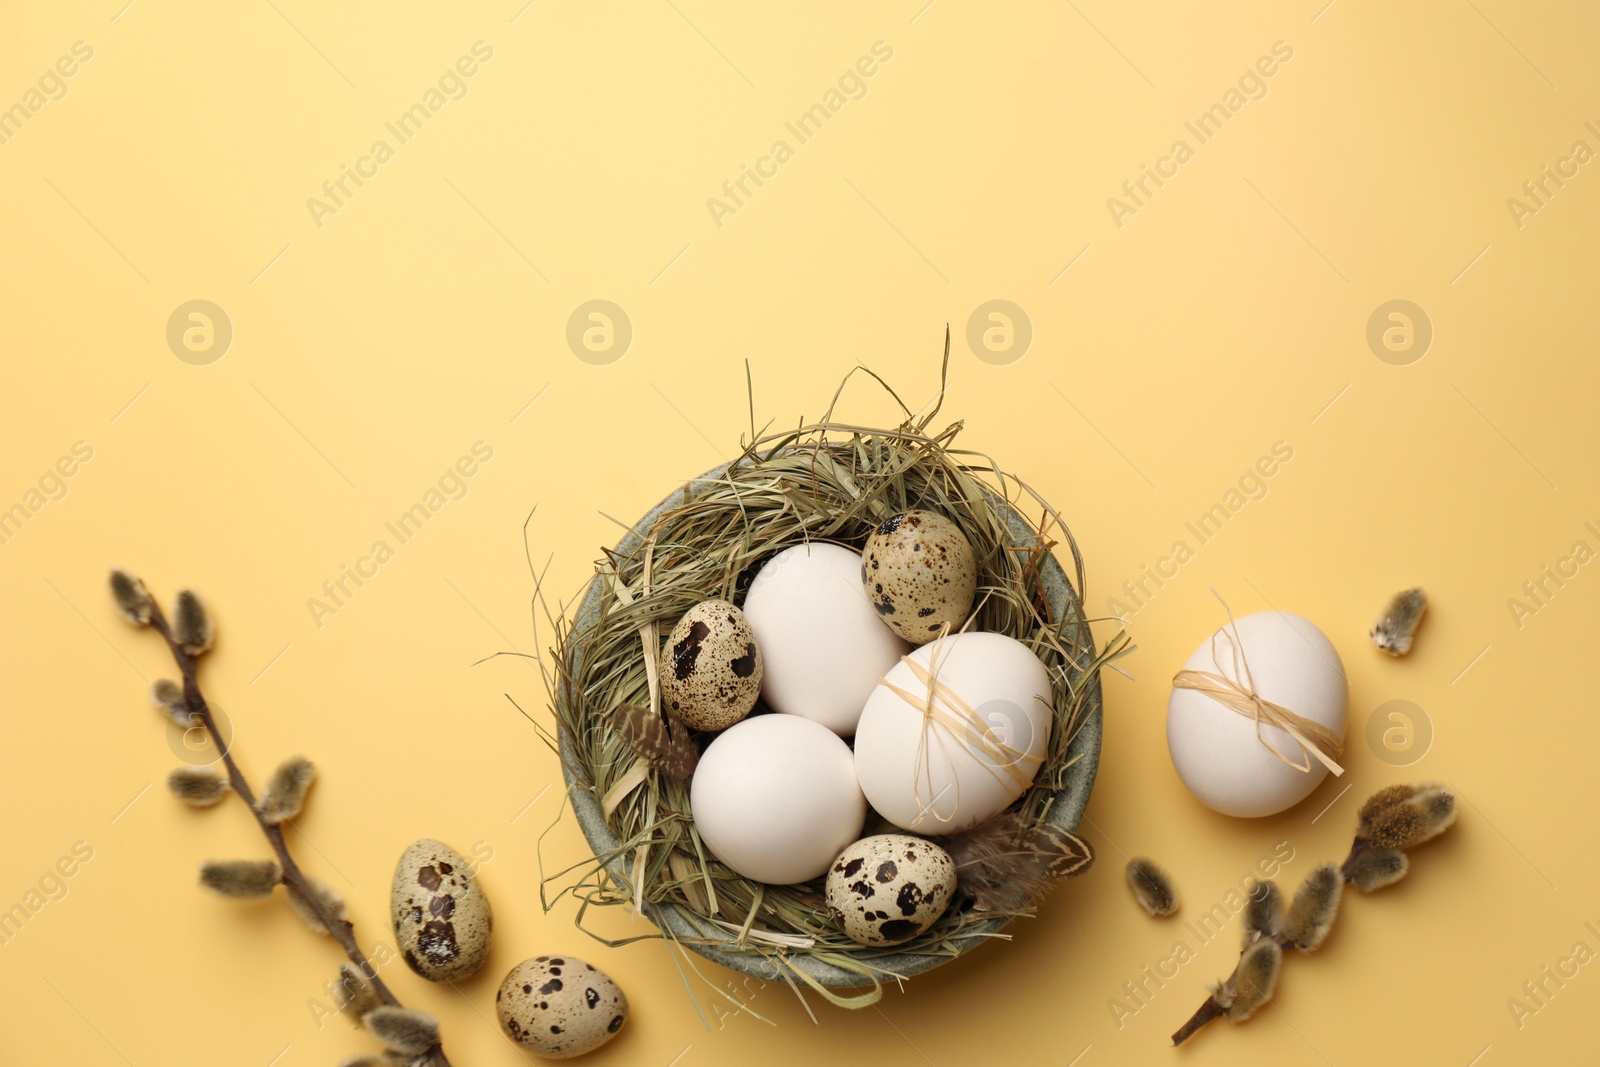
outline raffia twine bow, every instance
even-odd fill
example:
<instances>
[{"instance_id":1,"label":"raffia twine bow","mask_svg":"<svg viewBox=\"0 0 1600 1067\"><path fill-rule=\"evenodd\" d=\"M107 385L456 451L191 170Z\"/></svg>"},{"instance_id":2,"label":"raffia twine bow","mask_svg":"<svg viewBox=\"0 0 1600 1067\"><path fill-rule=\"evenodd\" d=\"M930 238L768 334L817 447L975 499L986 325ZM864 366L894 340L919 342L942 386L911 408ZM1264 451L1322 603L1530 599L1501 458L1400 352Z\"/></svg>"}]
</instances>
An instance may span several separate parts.
<instances>
[{"instance_id":1,"label":"raffia twine bow","mask_svg":"<svg viewBox=\"0 0 1600 1067\"><path fill-rule=\"evenodd\" d=\"M1212 634L1212 662L1220 663L1216 648L1218 636L1227 637L1232 653L1234 679L1215 672L1184 669L1177 672L1172 681L1174 688L1188 688L1202 693L1230 710L1255 721L1257 741L1280 761L1303 773L1310 773L1313 756L1337 777L1344 773L1338 762L1344 752L1341 739L1328 728L1260 695L1257 691L1231 609L1213 589L1228 615L1229 626ZM1299 760L1290 758L1271 744L1263 732L1263 726L1274 726L1289 734L1299 750Z\"/></svg>"},{"instance_id":2,"label":"raffia twine bow","mask_svg":"<svg viewBox=\"0 0 1600 1067\"><path fill-rule=\"evenodd\" d=\"M1008 776L1019 794L1027 789L1034 776L1018 765L1029 757L1026 751L1013 748L995 735L993 728L965 700L938 677L939 664L948 626L931 645L928 666L907 655L900 658L912 673L920 689L911 691L883 678L881 684L922 713L922 719L913 768L913 796L919 807L919 817L928 813L941 823L950 823L960 811L960 780L949 745L950 740L968 739L960 745L970 754L986 757L976 761L981 768L1003 786ZM930 751L935 747L942 753L951 771L956 800L949 815L942 815L934 805L945 790L934 795Z\"/></svg>"}]
</instances>

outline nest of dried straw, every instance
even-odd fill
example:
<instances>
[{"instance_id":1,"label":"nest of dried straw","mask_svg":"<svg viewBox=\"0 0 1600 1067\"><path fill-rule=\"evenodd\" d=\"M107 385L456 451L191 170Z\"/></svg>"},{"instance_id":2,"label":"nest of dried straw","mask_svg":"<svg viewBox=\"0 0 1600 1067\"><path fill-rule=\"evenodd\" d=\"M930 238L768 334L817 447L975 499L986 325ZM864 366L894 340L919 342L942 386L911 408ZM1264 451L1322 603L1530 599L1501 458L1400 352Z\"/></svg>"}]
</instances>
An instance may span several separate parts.
<instances>
[{"instance_id":1,"label":"nest of dried straw","mask_svg":"<svg viewBox=\"0 0 1600 1067\"><path fill-rule=\"evenodd\" d=\"M568 891L580 899L579 926L589 905L631 905L657 922L663 937L750 974L810 986L832 1001L856 1006L876 1000L882 982L940 964L1000 931L1015 915L952 908L935 926L911 942L887 949L853 943L824 911L820 883L774 887L748 881L714 859L700 842L691 818L688 786L644 769L616 728L615 708L628 703L654 707L646 665L679 617L702 599L723 598L739 603L752 575L774 551L809 540L834 541L859 550L875 524L913 506L940 512L960 525L974 548L980 575L975 629L1006 633L1031 647L1050 671L1055 716L1046 761L1019 805L1028 815L1075 828L1098 762L1099 669L1127 645L1121 634L1098 653L1082 610L1083 562L1064 521L1037 493L980 454L952 447L961 425L929 434L938 406L918 420L901 404L907 420L894 430L838 424L827 414L819 423L756 439L733 462L685 485L602 560L584 603L571 621L545 613L556 630L555 669L545 675L558 727L554 737L575 809L596 855L593 860L546 875L544 890L565 881L559 892L541 892L548 910ZM1050 553L1060 543L1071 551L1075 581L1067 578ZM872 986L851 998L829 989ZM1022 519L1023 512L1042 516L1037 526Z\"/></svg>"}]
</instances>

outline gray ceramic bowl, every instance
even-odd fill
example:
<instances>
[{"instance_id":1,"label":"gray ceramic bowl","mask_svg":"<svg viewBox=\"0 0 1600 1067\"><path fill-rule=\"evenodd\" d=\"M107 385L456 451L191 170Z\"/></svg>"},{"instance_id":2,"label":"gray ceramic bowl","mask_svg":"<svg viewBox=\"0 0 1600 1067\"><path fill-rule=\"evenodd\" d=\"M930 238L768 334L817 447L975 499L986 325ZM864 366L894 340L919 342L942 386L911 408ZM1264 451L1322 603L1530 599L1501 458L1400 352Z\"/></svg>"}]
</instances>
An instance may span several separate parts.
<instances>
[{"instance_id":1,"label":"gray ceramic bowl","mask_svg":"<svg viewBox=\"0 0 1600 1067\"><path fill-rule=\"evenodd\" d=\"M1050 822L1075 832L1085 810L1097 771L1102 735L1102 705L1099 678L1092 679L1086 703L1086 718L1069 751L1078 760L1067 771L1065 786L1058 792L1047 816ZM654 905L647 902L644 907L647 918L678 936L696 953L734 970L768 981L782 980L775 965L760 956L689 943L717 929L705 923L693 923L677 905ZM577 757L565 735L561 739L563 773L578 823L596 855L615 852L620 843L607 823L598 800L583 788L576 788L571 768ZM1051 556L1043 567L1042 580L1054 617L1080 616L1080 604L1059 563ZM591 583L577 609L566 654L580 656L584 635L598 620L604 590L598 577ZM838 988L863 986L861 975L798 954L788 961L824 986ZM901 953L873 958L876 967L907 977L948 962L952 956L912 953ZM619 556L629 556L641 546L648 530L661 514L684 501L683 489L676 489L638 522L614 549ZM1008 526L1019 542L1037 533L1025 520L991 494L991 499L1003 510ZM955 941L959 953L970 950L1006 924L998 919L975 928L973 934ZM689 497L699 495L727 469L725 464L690 482ZM630 873L624 860L613 863L612 875L625 884ZM1079 665L1090 662L1086 652Z\"/></svg>"}]
</instances>

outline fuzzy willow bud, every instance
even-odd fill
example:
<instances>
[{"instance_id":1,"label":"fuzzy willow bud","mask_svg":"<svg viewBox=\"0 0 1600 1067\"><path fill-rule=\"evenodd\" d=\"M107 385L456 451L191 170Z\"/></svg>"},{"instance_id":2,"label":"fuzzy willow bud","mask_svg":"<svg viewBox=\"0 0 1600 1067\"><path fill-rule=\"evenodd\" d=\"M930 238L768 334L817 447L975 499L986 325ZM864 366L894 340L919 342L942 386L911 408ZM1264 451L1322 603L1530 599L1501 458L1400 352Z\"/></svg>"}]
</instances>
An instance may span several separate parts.
<instances>
[{"instance_id":1,"label":"fuzzy willow bud","mask_svg":"<svg viewBox=\"0 0 1600 1067\"><path fill-rule=\"evenodd\" d=\"M1405 877L1409 869L1409 858L1403 853L1389 849L1374 848L1361 851L1344 868L1346 879L1365 893L1392 885Z\"/></svg>"},{"instance_id":2,"label":"fuzzy willow bud","mask_svg":"<svg viewBox=\"0 0 1600 1067\"><path fill-rule=\"evenodd\" d=\"M310 890L325 914L336 922L343 922L347 915L345 903L341 895L329 885L317 880L308 880ZM329 929L317 912L298 891L291 888L286 895L289 905L314 933L329 934Z\"/></svg>"},{"instance_id":3,"label":"fuzzy willow bud","mask_svg":"<svg viewBox=\"0 0 1600 1067\"><path fill-rule=\"evenodd\" d=\"M245 899L257 899L269 896L282 879L282 870L276 861L233 860L229 861L209 861L202 865L200 879L202 885L224 896Z\"/></svg>"},{"instance_id":4,"label":"fuzzy willow bud","mask_svg":"<svg viewBox=\"0 0 1600 1067\"><path fill-rule=\"evenodd\" d=\"M1393 803L1364 814L1358 833L1378 848L1405 850L1430 840L1447 830L1453 823L1457 813L1454 795L1442 786L1426 785L1416 788L1412 794Z\"/></svg>"},{"instance_id":5,"label":"fuzzy willow bud","mask_svg":"<svg viewBox=\"0 0 1600 1067\"><path fill-rule=\"evenodd\" d=\"M416 1010L386 1005L375 1008L361 1018L367 1030L394 1052L410 1055L419 1055L439 1044L438 1022L431 1016Z\"/></svg>"},{"instance_id":6,"label":"fuzzy willow bud","mask_svg":"<svg viewBox=\"0 0 1600 1067\"><path fill-rule=\"evenodd\" d=\"M185 767L173 770L168 776L167 783L172 794L184 803L196 808L208 808L216 805L226 798L231 788L229 782L219 774L206 768Z\"/></svg>"},{"instance_id":7,"label":"fuzzy willow bud","mask_svg":"<svg viewBox=\"0 0 1600 1067\"><path fill-rule=\"evenodd\" d=\"M1243 925L1246 945L1260 938L1277 938L1283 927L1283 905L1280 891L1274 881L1263 881L1257 885L1247 900Z\"/></svg>"},{"instance_id":8,"label":"fuzzy willow bud","mask_svg":"<svg viewBox=\"0 0 1600 1067\"><path fill-rule=\"evenodd\" d=\"M191 656L197 656L211 649L214 639L214 625L207 609L196 592L185 589L178 594L175 607L173 628L174 636L180 646Z\"/></svg>"},{"instance_id":9,"label":"fuzzy willow bud","mask_svg":"<svg viewBox=\"0 0 1600 1067\"><path fill-rule=\"evenodd\" d=\"M153 705L167 714L174 723L186 729L196 724L197 716L189 709L182 687L174 680L162 678L153 683L150 692L150 698Z\"/></svg>"},{"instance_id":10,"label":"fuzzy willow bud","mask_svg":"<svg viewBox=\"0 0 1600 1067\"><path fill-rule=\"evenodd\" d=\"M383 1004L375 988L353 965L347 963L341 965L338 979L335 984L334 993L340 1011L347 1014L358 1023L366 1014Z\"/></svg>"},{"instance_id":11,"label":"fuzzy willow bud","mask_svg":"<svg viewBox=\"0 0 1600 1067\"><path fill-rule=\"evenodd\" d=\"M1262 939L1249 946L1242 955L1234 975L1217 989L1213 997L1231 1022L1245 1021L1272 997L1281 969L1283 956L1281 948L1275 940Z\"/></svg>"},{"instance_id":12,"label":"fuzzy willow bud","mask_svg":"<svg viewBox=\"0 0 1600 1067\"><path fill-rule=\"evenodd\" d=\"M1416 786L1402 783L1387 786L1371 795L1358 811L1358 836L1364 836L1361 831L1365 829L1375 815L1399 804L1416 794L1418 790Z\"/></svg>"},{"instance_id":13,"label":"fuzzy willow bud","mask_svg":"<svg viewBox=\"0 0 1600 1067\"><path fill-rule=\"evenodd\" d=\"M303 809L305 799L315 779L316 771L314 765L304 757L295 756L282 763L275 771L258 801L257 808L265 822L275 825L298 816Z\"/></svg>"},{"instance_id":14,"label":"fuzzy willow bud","mask_svg":"<svg viewBox=\"0 0 1600 1067\"><path fill-rule=\"evenodd\" d=\"M1289 908L1282 932L1284 937L1303 952L1309 952L1319 947L1331 929L1337 914L1345 880L1336 864L1328 863L1315 868L1296 891Z\"/></svg>"},{"instance_id":15,"label":"fuzzy willow bud","mask_svg":"<svg viewBox=\"0 0 1600 1067\"><path fill-rule=\"evenodd\" d=\"M139 626L148 626L152 617L153 601L143 582L138 578L118 569L110 571L110 585L115 603L119 612L129 623Z\"/></svg>"},{"instance_id":16,"label":"fuzzy willow bud","mask_svg":"<svg viewBox=\"0 0 1600 1067\"><path fill-rule=\"evenodd\" d=\"M1165 870L1148 858L1136 857L1127 862L1126 879L1136 901L1149 915L1156 917L1170 916L1179 907L1179 898L1171 878Z\"/></svg>"}]
</instances>

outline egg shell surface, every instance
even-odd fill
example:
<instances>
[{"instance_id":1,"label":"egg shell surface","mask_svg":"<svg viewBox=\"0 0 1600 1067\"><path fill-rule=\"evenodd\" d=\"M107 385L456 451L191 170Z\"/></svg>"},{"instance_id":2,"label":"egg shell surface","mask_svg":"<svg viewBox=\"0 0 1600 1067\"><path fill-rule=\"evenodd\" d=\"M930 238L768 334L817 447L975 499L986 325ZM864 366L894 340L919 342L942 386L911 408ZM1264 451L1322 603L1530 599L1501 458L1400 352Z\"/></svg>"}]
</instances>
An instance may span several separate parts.
<instances>
[{"instance_id":1,"label":"egg shell surface","mask_svg":"<svg viewBox=\"0 0 1600 1067\"><path fill-rule=\"evenodd\" d=\"M830 866L825 889L826 903L853 941L876 947L904 943L926 930L944 914L952 899L957 885L956 867L948 852L927 839L901 834L886 834L864 838L848 846Z\"/></svg>"},{"instance_id":2,"label":"egg shell surface","mask_svg":"<svg viewBox=\"0 0 1600 1067\"><path fill-rule=\"evenodd\" d=\"M815 720L842 737L853 735L864 704L878 681L911 647L880 620L861 585L862 556L850 549L821 541L784 549L767 562L753 578L742 608L760 648L763 662L762 696L773 710Z\"/></svg>"},{"instance_id":3,"label":"egg shell surface","mask_svg":"<svg viewBox=\"0 0 1600 1067\"><path fill-rule=\"evenodd\" d=\"M1240 817L1260 817L1283 812L1306 798L1327 777L1328 769L1313 756L1304 755L1292 737L1278 726L1261 725L1261 737L1279 752L1301 764L1310 758L1310 772L1301 772L1278 758L1258 741L1256 720L1229 709L1201 691L1175 687L1168 702L1167 735L1169 753L1179 777L1198 800L1220 813ZM1321 724L1343 739L1348 712L1348 685L1340 657L1327 637L1310 621L1298 615L1270 611L1243 616L1205 640L1184 665L1185 669L1210 672L1239 681L1241 672L1233 654L1235 629L1258 695Z\"/></svg>"},{"instance_id":4,"label":"egg shell surface","mask_svg":"<svg viewBox=\"0 0 1600 1067\"><path fill-rule=\"evenodd\" d=\"M863 549L862 581L869 600L886 625L914 645L926 644L944 630L959 631L971 609L977 586L977 567L971 544L960 528L950 519L933 511L913 510L889 517L874 530Z\"/></svg>"},{"instance_id":5,"label":"egg shell surface","mask_svg":"<svg viewBox=\"0 0 1600 1067\"><path fill-rule=\"evenodd\" d=\"M660 654L658 674L662 701L686 724L697 729L712 731L725 729L749 714L759 697L763 668L759 647L741 609L724 600L709 600L693 606L676 624Z\"/></svg>"},{"instance_id":6,"label":"egg shell surface","mask_svg":"<svg viewBox=\"0 0 1600 1067\"><path fill-rule=\"evenodd\" d=\"M630 1009L625 995L607 975L581 959L570 955L542 956L522 962L509 972L496 996L496 1010L502 1028L512 1041L546 1058L563 1059L583 1055L610 1041L623 1027Z\"/></svg>"},{"instance_id":7,"label":"egg shell surface","mask_svg":"<svg viewBox=\"0 0 1600 1067\"><path fill-rule=\"evenodd\" d=\"M896 826L930 836L957 832L999 813L1027 789L1043 762L1053 723L1049 675L1044 665L1027 646L1003 634L971 631L949 636L916 649L907 658L927 670L931 663L941 684L948 687L976 717L970 719L943 697L936 697L935 707L950 713L949 721L938 717L926 720L921 700L928 687L905 661L897 664L873 692L863 712L855 739L856 770L871 806ZM916 704L894 691L894 687L918 697Z\"/></svg>"},{"instance_id":8,"label":"egg shell surface","mask_svg":"<svg viewBox=\"0 0 1600 1067\"><path fill-rule=\"evenodd\" d=\"M824 725L798 716L765 713L740 722L717 736L701 757L690 787L692 816L702 841L718 859L748 879L771 884L793 884L822 875L836 856L859 836L866 815L866 802L859 787L850 748Z\"/></svg>"},{"instance_id":9,"label":"egg shell surface","mask_svg":"<svg viewBox=\"0 0 1600 1067\"><path fill-rule=\"evenodd\" d=\"M477 971L488 957L492 928L492 913L486 896L470 869L469 861L448 845L433 839L421 839L406 848L397 864L391 888L391 918L401 956L414 972L431 981L441 982L465 979Z\"/></svg>"}]
</instances>

